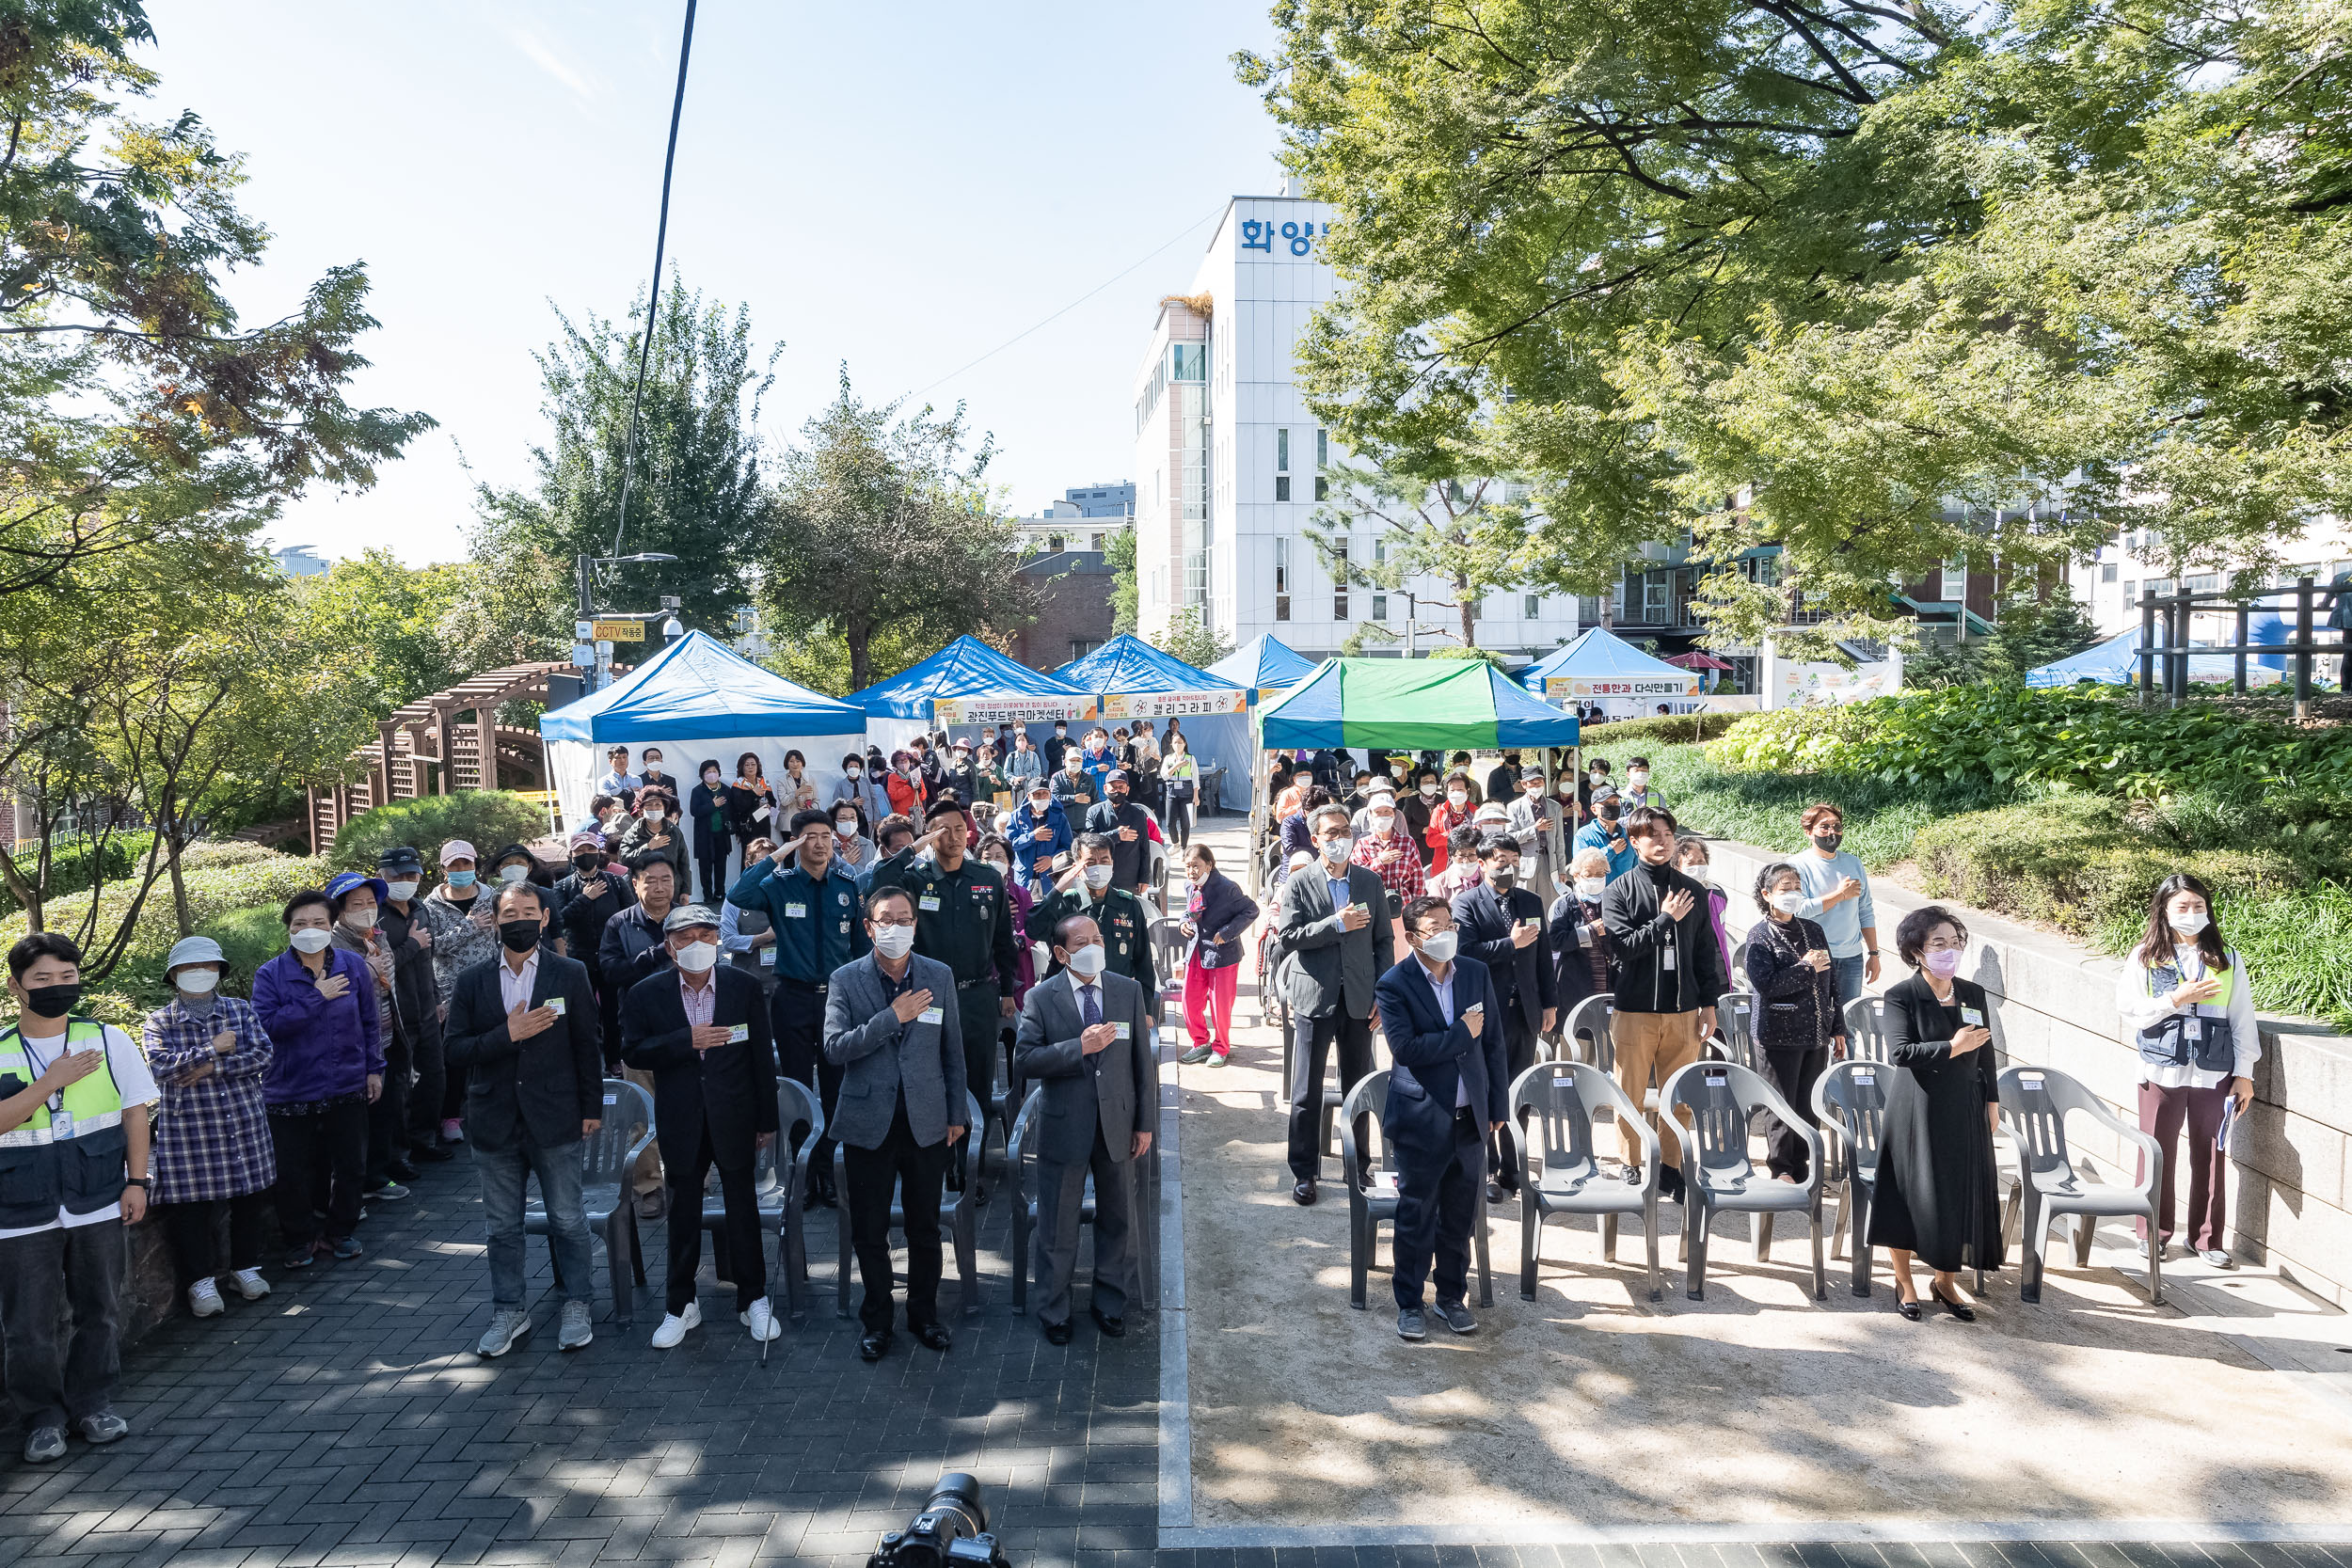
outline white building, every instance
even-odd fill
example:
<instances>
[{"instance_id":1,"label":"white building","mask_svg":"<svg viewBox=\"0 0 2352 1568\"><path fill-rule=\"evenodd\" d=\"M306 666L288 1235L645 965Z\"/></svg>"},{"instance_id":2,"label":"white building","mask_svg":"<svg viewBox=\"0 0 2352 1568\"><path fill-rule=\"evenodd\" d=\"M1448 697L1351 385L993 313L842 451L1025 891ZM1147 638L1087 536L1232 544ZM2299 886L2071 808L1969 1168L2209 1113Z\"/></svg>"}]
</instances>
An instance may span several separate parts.
<instances>
[{"instance_id":1,"label":"white building","mask_svg":"<svg viewBox=\"0 0 2352 1568\"><path fill-rule=\"evenodd\" d=\"M327 573L332 562L317 554L313 547L307 545L296 545L272 551L273 558L289 577L298 578Z\"/></svg>"},{"instance_id":2,"label":"white building","mask_svg":"<svg viewBox=\"0 0 2352 1568\"><path fill-rule=\"evenodd\" d=\"M2145 531L2126 531L2097 552L2095 559L2070 566L2070 584L2075 600L2084 606L2102 633L2112 634L2139 624L2139 600L2148 590L2162 597L2183 590L2193 593L2222 592L2230 587L2231 572L2216 571L2191 575L2184 580L2161 575L2164 568L2142 554L2154 551L2153 539ZM2340 573L2352 570L2352 532L2340 519L2325 518L2308 528L2300 541L2279 547L2282 563L2270 579L2270 586L2292 589L2299 578L2310 576L2317 586L2331 586ZM2227 628L2200 626L2192 634L2201 638ZM2327 612L2323 605L2317 615L2323 620Z\"/></svg>"},{"instance_id":3,"label":"white building","mask_svg":"<svg viewBox=\"0 0 2352 1568\"><path fill-rule=\"evenodd\" d=\"M1126 525L1122 516L1088 515L1078 503L1066 500L1049 503L1040 515L1014 518L1022 552L1025 555L1074 551L1103 551L1107 542Z\"/></svg>"},{"instance_id":4,"label":"white building","mask_svg":"<svg viewBox=\"0 0 2352 1568\"><path fill-rule=\"evenodd\" d=\"M1156 634L1178 609L1199 608L1212 630L1236 644L1266 632L1311 657L1337 652L1360 622L1375 621L1404 639L1409 594L1451 604L1451 594L1436 581L1409 583L1394 594L1336 584L1305 531L1326 488L1319 470L1333 454L1294 382L1294 352L1313 310L1334 293L1335 278L1317 252L1331 214L1326 204L1290 197L1235 197L1230 203L1186 293L1161 301L1134 389L1139 620L1146 635ZM1577 634L1577 604L1572 598L1501 591L1488 595L1476 625L1480 645L1533 655L1547 652ZM1438 633L1459 625L1454 610L1423 604L1415 641L1422 652L1454 641ZM1348 540L1354 559L1372 563L1382 547L1374 526L1359 521ZM1401 641L1367 644L1366 652L1402 653Z\"/></svg>"}]
</instances>

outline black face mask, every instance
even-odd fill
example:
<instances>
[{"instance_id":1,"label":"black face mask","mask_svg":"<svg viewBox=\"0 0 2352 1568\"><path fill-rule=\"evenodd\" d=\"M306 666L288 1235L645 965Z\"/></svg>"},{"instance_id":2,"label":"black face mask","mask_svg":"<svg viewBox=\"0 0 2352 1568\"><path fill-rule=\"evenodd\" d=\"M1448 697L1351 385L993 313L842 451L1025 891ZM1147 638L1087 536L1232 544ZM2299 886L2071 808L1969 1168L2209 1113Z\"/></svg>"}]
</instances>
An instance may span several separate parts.
<instances>
[{"instance_id":1,"label":"black face mask","mask_svg":"<svg viewBox=\"0 0 2352 1568\"><path fill-rule=\"evenodd\" d=\"M583 878L594 875L601 868L602 863L600 859L594 857L584 857L572 861L576 870Z\"/></svg>"},{"instance_id":2,"label":"black face mask","mask_svg":"<svg viewBox=\"0 0 2352 1568\"><path fill-rule=\"evenodd\" d=\"M1513 886L1518 880L1519 873L1518 866L1499 866L1486 874L1489 880L1498 887L1507 888Z\"/></svg>"},{"instance_id":3,"label":"black face mask","mask_svg":"<svg viewBox=\"0 0 2352 1568\"><path fill-rule=\"evenodd\" d=\"M26 988L27 1006L34 1014L44 1019L54 1019L66 1016L82 999L85 988L79 983Z\"/></svg>"},{"instance_id":4,"label":"black face mask","mask_svg":"<svg viewBox=\"0 0 2352 1568\"><path fill-rule=\"evenodd\" d=\"M538 943L541 934L541 925L535 920L507 920L499 923L498 929L501 941L507 949L517 954L529 951Z\"/></svg>"},{"instance_id":5,"label":"black face mask","mask_svg":"<svg viewBox=\"0 0 2352 1568\"><path fill-rule=\"evenodd\" d=\"M1123 803L1129 799L1129 791L1123 788L1116 788L1109 792L1111 800L1116 803Z\"/></svg>"},{"instance_id":6,"label":"black face mask","mask_svg":"<svg viewBox=\"0 0 2352 1568\"><path fill-rule=\"evenodd\" d=\"M1842 843L1842 831L1815 834L1811 842L1825 852L1836 852Z\"/></svg>"}]
</instances>

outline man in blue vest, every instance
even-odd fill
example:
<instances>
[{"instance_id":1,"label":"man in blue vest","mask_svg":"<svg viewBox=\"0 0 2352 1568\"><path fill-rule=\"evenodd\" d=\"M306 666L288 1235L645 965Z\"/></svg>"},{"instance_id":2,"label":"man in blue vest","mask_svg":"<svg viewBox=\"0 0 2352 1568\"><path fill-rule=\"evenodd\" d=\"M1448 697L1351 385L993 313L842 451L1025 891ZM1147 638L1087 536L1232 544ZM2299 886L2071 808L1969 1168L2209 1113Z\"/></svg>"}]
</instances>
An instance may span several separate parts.
<instances>
[{"instance_id":1,"label":"man in blue vest","mask_svg":"<svg viewBox=\"0 0 2352 1568\"><path fill-rule=\"evenodd\" d=\"M59 933L40 932L20 939L8 953L8 990L20 1009L19 1023L0 1035L0 1337L5 1337L6 1393L25 1433L24 1459L42 1464L65 1455L69 1425L92 1445L109 1444L126 1435L128 1425L111 1407L119 1370L119 1298L128 1262L123 1226L145 1216L151 1130L147 1109L159 1095L137 1042L117 1028L72 1015L82 1000L79 949ZM60 1330L70 1307L70 1340Z\"/></svg>"}]
</instances>

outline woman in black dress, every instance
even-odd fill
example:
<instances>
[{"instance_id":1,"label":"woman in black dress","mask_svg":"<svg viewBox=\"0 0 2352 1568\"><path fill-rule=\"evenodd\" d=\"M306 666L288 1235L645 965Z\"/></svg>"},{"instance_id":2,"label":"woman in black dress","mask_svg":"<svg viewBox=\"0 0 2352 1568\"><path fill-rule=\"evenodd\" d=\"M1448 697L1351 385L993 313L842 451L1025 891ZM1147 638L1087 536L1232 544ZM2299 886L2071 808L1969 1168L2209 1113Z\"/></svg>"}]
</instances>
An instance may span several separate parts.
<instances>
[{"instance_id":1,"label":"woman in black dress","mask_svg":"<svg viewBox=\"0 0 2352 1568\"><path fill-rule=\"evenodd\" d=\"M1748 983L1756 995L1756 1035L1764 1075L1808 1126L1814 1124L1811 1094L1833 1056L1844 1056L1844 1020L1837 1004L1826 940L1819 925L1793 912L1804 897L1798 869L1784 861L1765 865L1753 891L1763 918L1750 927L1743 958ZM1811 1148L1802 1130L1769 1118L1770 1173L1781 1180L1801 1184L1808 1178Z\"/></svg>"},{"instance_id":2,"label":"woman in black dress","mask_svg":"<svg viewBox=\"0 0 2352 1568\"><path fill-rule=\"evenodd\" d=\"M1903 1316L1916 1322L1922 1311L1910 1269L1915 1252L1935 1272L1931 1289L1948 1313L1965 1322L1976 1316L1956 1277L1964 1261L1988 1271L2000 1267L2002 1252L1992 1136L1998 1102L1986 994L1980 985L1956 976L1968 936L1959 920L1933 905L1906 915L1897 930L1898 956L1915 972L1884 993L1891 1072L1867 1242L1887 1248Z\"/></svg>"}]
</instances>

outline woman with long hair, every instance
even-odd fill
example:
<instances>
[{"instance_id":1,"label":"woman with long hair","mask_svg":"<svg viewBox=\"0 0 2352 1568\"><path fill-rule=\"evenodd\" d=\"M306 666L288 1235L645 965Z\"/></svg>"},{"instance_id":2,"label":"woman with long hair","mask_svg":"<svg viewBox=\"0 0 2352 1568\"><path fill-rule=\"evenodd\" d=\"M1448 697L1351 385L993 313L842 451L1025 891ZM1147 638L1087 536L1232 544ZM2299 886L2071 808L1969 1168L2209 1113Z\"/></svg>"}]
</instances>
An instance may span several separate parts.
<instances>
[{"instance_id":1,"label":"woman with long hair","mask_svg":"<svg viewBox=\"0 0 2352 1568\"><path fill-rule=\"evenodd\" d=\"M2233 1098L2241 1114L2250 1102L2261 1045L2248 977L2237 954L2226 947L2207 886L2188 872L2175 872L2156 886L2142 940L2127 957L2117 985L2117 1006L2127 1042L2137 1052L2137 1115L2141 1130L2155 1138L2163 1155L2157 1212L2159 1242L2169 1246L2174 1230L2176 1170L2188 1169L2187 1220L2191 1246L2211 1267L2233 1268L2226 1235L2226 1150L2216 1147L2226 1107ZM2177 1150L2184 1128L2187 1134L2185 1153Z\"/></svg>"},{"instance_id":2,"label":"woman with long hair","mask_svg":"<svg viewBox=\"0 0 2352 1568\"><path fill-rule=\"evenodd\" d=\"M746 858L752 839L775 836L780 827L781 804L775 788L765 779L759 755L749 750L739 756L736 776L727 787L729 825ZM679 887L682 891L688 884L680 866ZM742 857L738 864L748 867L752 862Z\"/></svg>"}]
</instances>

